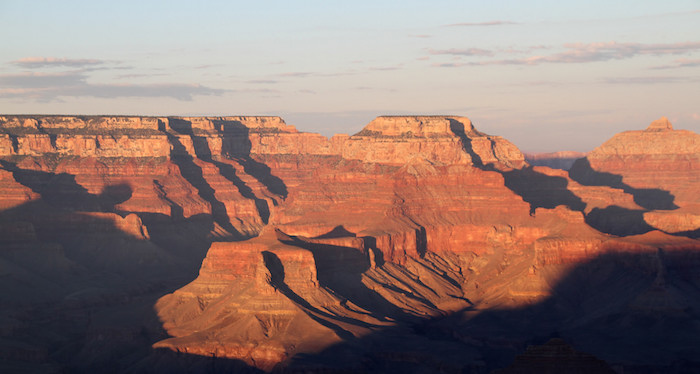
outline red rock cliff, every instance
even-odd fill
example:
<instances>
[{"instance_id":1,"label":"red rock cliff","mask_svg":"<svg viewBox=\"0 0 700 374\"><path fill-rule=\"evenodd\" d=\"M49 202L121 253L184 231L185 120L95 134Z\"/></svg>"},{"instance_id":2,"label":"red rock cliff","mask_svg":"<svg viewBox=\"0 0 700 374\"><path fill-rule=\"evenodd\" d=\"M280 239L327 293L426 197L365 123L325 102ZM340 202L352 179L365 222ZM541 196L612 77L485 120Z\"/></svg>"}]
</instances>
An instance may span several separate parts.
<instances>
[{"instance_id":1,"label":"red rock cliff","mask_svg":"<svg viewBox=\"0 0 700 374\"><path fill-rule=\"evenodd\" d=\"M501 340L490 337L511 314L525 313L527 322L581 304L604 317L571 316L584 327L627 312L619 309L620 290L633 295L624 307L639 313L694 313L690 299L673 296L681 290L693 289L699 247L696 237L698 148L697 133L672 130L667 121L656 121L648 130L621 133L576 163L570 172L526 165L523 154L508 140L479 132L468 118L447 116L380 116L355 135L331 138L300 132L277 117L98 117L0 116L0 225L1 263L9 280L3 287L3 302L20 311L26 293L42 305L100 311L98 318L87 313L73 325L90 326L89 343L81 352L85 355L110 332L128 342L145 330L113 328L114 313L130 317L133 310L151 310L154 304L133 306L165 288L170 292L155 303L157 328L167 330L153 347L196 357L224 357L266 370L317 370L305 359L326 349L352 353L351 361L323 362L322 369L346 364L357 372L381 369L363 366L385 361L400 365L427 365L432 370L468 371L494 348L514 342L507 332ZM577 266L612 257L615 261L584 268L583 277L597 286L566 285ZM177 284L172 279L192 262L198 269L198 276ZM28 324L4 340L21 347L27 343ZM579 304L577 297L589 289L602 290ZM496 329L479 336L478 325ZM456 343L460 354L447 356ZM94 289L79 286L89 280ZM541 301L547 310L533 309Z\"/></svg>"}]
</instances>

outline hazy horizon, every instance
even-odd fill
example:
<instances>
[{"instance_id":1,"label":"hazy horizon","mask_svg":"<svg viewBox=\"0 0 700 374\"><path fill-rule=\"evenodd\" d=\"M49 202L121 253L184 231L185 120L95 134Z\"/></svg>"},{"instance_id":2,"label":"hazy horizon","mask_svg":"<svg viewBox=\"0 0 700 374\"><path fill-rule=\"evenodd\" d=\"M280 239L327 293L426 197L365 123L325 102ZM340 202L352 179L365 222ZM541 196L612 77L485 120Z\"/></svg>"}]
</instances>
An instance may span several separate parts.
<instances>
[{"instance_id":1,"label":"hazy horizon","mask_svg":"<svg viewBox=\"0 0 700 374\"><path fill-rule=\"evenodd\" d=\"M696 103L700 93L700 3L688 0L662 4L653 1L610 3L598 1L567 4L551 1L528 4L512 1L488 3L453 1L429 2L358 2L343 4L316 1L248 3L211 1L195 4L179 1L99 3L83 1L5 1L0 4L1 38L4 45L0 68L0 110L1 114L130 115L180 116L277 115L300 130L330 136L336 133L355 133L380 114L458 115L469 117L480 131L507 138L524 151L590 151L619 131L642 129L663 115L677 128L700 132L700 110Z\"/></svg>"}]
</instances>

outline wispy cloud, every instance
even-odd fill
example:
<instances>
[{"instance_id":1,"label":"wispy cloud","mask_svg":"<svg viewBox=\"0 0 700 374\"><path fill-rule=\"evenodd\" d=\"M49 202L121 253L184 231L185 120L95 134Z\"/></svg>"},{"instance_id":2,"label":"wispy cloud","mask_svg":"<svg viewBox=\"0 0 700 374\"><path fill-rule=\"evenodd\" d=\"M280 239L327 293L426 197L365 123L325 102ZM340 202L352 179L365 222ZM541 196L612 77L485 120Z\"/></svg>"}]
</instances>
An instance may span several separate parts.
<instances>
[{"instance_id":1,"label":"wispy cloud","mask_svg":"<svg viewBox=\"0 0 700 374\"><path fill-rule=\"evenodd\" d=\"M144 78L148 78L158 76L167 76L170 74L162 73L135 73L131 74L121 74L116 76L115 78L118 79L125 79Z\"/></svg>"},{"instance_id":2,"label":"wispy cloud","mask_svg":"<svg viewBox=\"0 0 700 374\"><path fill-rule=\"evenodd\" d=\"M82 73L76 72L44 73L45 72L28 72L26 73L0 75L0 86L12 88L30 89L52 87L65 87L85 84L86 75Z\"/></svg>"},{"instance_id":3,"label":"wispy cloud","mask_svg":"<svg viewBox=\"0 0 700 374\"><path fill-rule=\"evenodd\" d=\"M349 70L344 72L333 72L329 73L315 72L290 72L280 73L275 75L276 77L291 78L297 78L320 77L332 77L352 75L359 73L354 70Z\"/></svg>"},{"instance_id":4,"label":"wispy cloud","mask_svg":"<svg viewBox=\"0 0 700 374\"><path fill-rule=\"evenodd\" d=\"M259 79L257 80L251 80L245 81L245 83L252 84L275 84L279 82L278 80L265 80Z\"/></svg>"},{"instance_id":5,"label":"wispy cloud","mask_svg":"<svg viewBox=\"0 0 700 374\"><path fill-rule=\"evenodd\" d=\"M390 66L386 66L372 67L368 68L368 71L394 71L403 69L403 64L398 64L400 65Z\"/></svg>"},{"instance_id":6,"label":"wispy cloud","mask_svg":"<svg viewBox=\"0 0 700 374\"><path fill-rule=\"evenodd\" d=\"M286 73L282 73L278 74L278 76L283 77L302 78L311 76L318 75L318 73L308 72L284 72Z\"/></svg>"},{"instance_id":7,"label":"wispy cloud","mask_svg":"<svg viewBox=\"0 0 700 374\"><path fill-rule=\"evenodd\" d=\"M450 49L439 50L429 49L428 53L432 55L445 55L468 56L487 56L489 57L494 55L494 51L483 49L477 48L473 48L459 49L454 48Z\"/></svg>"},{"instance_id":8,"label":"wispy cloud","mask_svg":"<svg viewBox=\"0 0 700 374\"><path fill-rule=\"evenodd\" d=\"M450 62L448 63L434 63L430 66L437 67L443 67L448 68L461 67L469 65L471 65L471 63L458 63Z\"/></svg>"},{"instance_id":9,"label":"wispy cloud","mask_svg":"<svg viewBox=\"0 0 700 374\"><path fill-rule=\"evenodd\" d=\"M189 102L195 95L220 95L227 91L225 90L211 88L196 84L167 83L155 84L95 84L87 82L87 77L84 73L76 72L63 72L61 73L27 73L0 75L0 97L18 97L40 101L51 101L56 100L60 97L90 97L105 98L128 97L168 97Z\"/></svg>"},{"instance_id":10,"label":"wispy cloud","mask_svg":"<svg viewBox=\"0 0 700 374\"><path fill-rule=\"evenodd\" d=\"M518 24L517 22L500 20L492 20L494 21L476 22L471 22L457 23L445 25L447 27L469 27L490 26L494 26L511 25Z\"/></svg>"},{"instance_id":11,"label":"wispy cloud","mask_svg":"<svg viewBox=\"0 0 700 374\"><path fill-rule=\"evenodd\" d=\"M561 87L578 85L582 84L581 82L569 81L563 81L541 80L536 81L514 82L509 84L510 86L519 87L525 87L529 88L536 87Z\"/></svg>"},{"instance_id":12,"label":"wispy cloud","mask_svg":"<svg viewBox=\"0 0 700 374\"><path fill-rule=\"evenodd\" d=\"M114 84L89 84L72 92L73 96L88 96L105 98L124 97L169 97L184 101L191 101L194 96L202 95L206 96L223 94L226 90L211 88L196 84L162 83L160 84L137 85L129 84L118 85ZM69 96L64 94L62 96Z\"/></svg>"},{"instance_id":13,"label":"wispy cloud","mask_svg":"<svg viewBox=\"0 0 700 374\"><path fill-rule=\"evenodd\" d=\"M191 67L194 69L201 70L206 69L210 69L216 67L221 67L225 65L223 64L202 64L204 65L199 65Z\"/></svg>"},{"instance_id":14,"label":"wispy cloud","mask_svg":"<svg viewBox=\"0 0 700 374\"><path fill-rule=\"evenodd\" d=\"M622 84L626 85L635 84L641 84L645 85L654 84L663 84L670 83L687 82L689 79L682 77L654 76L643 76L641 77L622 77L606 78L603 82L610 84Z\"/></svg>"},{"instance_id":15,"label":"wispy cloud","mask_svg":"<svg viewBox=\"0 0 700 374\"><path fill-rule=\"evenodd\" d=\"M639 55L667 55L687 53L693 51L700 50L700 42L690 42L658 44L626 43L609 42L605 43L577 43L564 45L568 50L561 53L548 56L536 56L532 61L537 61L561 63L572 63L602 61L630 58Z\"/></svg>"},{"instance_id":16,"label":"wispy cloud","mask_svg":"<svg viewBox=\"0 0 700 374\"><path fill-rule=\"evenodd\" d=\"M50 57L28 57L13 61L12 62L13 64L25 68L33 69L51 67L64 67L77 68L95 66L105 64L105 61L97 59L74 59Z\"/></svg>"},{"instance_id":17,"label":"wispy cloud","mask_svg":"<svg viewBox=\"0 0 700 374\"><path fill-rule=\"evenodd\" d=\"M700 66L700 59L678 59L673 62L673 64L657 66L650 68L653 69L659 70L668 69L672 69L688 67L695 67Z\"/></svg>"},{"instance_id":18,"label":"wispy cloud","mask_svg":"<svg viewBox=\"0 0 700 374\"><path fill-rule=\"evenodd\" d=\"M564 45L565 51L548 55L536 55L522 58L443 64L437 64L433 66L449 67L489 65L536 65L548 63L584 63L617 60L632 58L641 55L651 55L658 56L683 54L700 50L700 42L690 42L658 44L628 43L613 42L599 43L573 43Z\"/></svg>"}]
</instances>

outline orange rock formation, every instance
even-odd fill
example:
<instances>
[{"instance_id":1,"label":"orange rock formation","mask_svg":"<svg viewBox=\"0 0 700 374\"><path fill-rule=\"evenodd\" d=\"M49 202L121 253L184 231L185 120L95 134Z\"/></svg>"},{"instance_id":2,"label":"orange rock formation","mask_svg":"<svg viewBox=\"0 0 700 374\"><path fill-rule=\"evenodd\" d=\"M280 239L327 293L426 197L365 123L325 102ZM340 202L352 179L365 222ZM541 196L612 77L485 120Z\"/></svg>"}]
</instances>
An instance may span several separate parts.
<instances>
[{"instance_id":1,"label":"orange rock formation","mask_svg":"<svg viewBox=\"0 0 700 374\"><path fill-rule=\"evenodd\" d=\"M693 271L699 266L700 144L697 133L673 130L667 119L656 121L646 130L621 133L574 163L570 171L528 165L522 152L505 139L480 133L468 118L444 116L379 116L356 135L323 136L300 132L277 117L106 117L0 116L0 241L3 247L0 265L6 276L2 297L9 313L0 315L3 352L41 352L29 362L95 369L111 361L114 347L135 353L136 340L146 345L122 371L172 371L181 364L165 363L169 351L187 356L189 370L197 366L196 357L216 357L223 370L237 369L332 371L338 369L384 372L407 366L417 370L482 370L505 366L536 328L548 331L565 328L599 358L624 363L645 361L629 353L589 346L599 342L563 323L565 311L574 326L586 326L599 318L622 316L633 326L639 313L693 320L695 302L686 296L698 281ZM84 326L60 339L41 336L21 313L26 306L53 305L48 310L31 309L62 337L65 326ZM73 346L50 357L73 357L50 362L45 353L56 341ZM580 279L611 291L592 294ZM511 321L513 329L503 333L496 321ZM669 349L688 343L681 337L668 343ZM654 358L670 365L672 353ZM84 343L76 344L69 337L78 334ZM13 363L25 353L8 354ZM620 289L631 295L615 299ZM530 317L531 325L515 326Z\"/></svg>"}]
</instances>

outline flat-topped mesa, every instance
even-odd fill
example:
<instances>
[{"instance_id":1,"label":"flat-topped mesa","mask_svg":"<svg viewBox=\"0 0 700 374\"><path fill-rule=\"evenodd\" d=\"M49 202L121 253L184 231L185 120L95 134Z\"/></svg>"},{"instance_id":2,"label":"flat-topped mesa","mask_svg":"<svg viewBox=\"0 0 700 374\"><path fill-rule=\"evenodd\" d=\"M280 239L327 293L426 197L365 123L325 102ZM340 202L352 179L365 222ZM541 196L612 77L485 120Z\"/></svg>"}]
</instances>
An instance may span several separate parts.
<instances>
[{"instance_id":1,"label":"flat-topped mesa","mask_svg":"<svg viewBox=\"0 0 700 374\"><path fill-rule=\"evenodd\" d=\"M137 135L150 135L158 132L162 125L162 119L155 117L133 116L72 116L50 115L17 115L13 116L0 116L0 127L6 132L20 134L59 134L82 135L109 134L113 133Z\"/></svg>"},{"instance_id":2,"label":"flat-topped mesa","mask_svg":"<svg viewBox=\"0 0 700 374\"><path fill-rule=\"evenodd\" d=\"M696 230L700 221L700 196L697 192L700 188L700 134L686 130L675 130L667 119L663 117L653 122L646 130L627 131L617 134L603 144L575 162L569 172L571 178L584 185L608 186L620 189L633 195L636 204L645 209L653 211L644 213L644 221L652 227L675 233Z\"/></svg>"},{"instance_id":3,"label":"flat-topped mesa","mask_svg":"<svg viewBox=\"0 0 700 374\"><path fill-rule=\"evenodd\" d=\"M469 164L480 166L491 164L501 167L520 167L524 165L524 156L513 144L500 137L483 134L475 129L470 119L458 116L381 116L372 121L361 131L344 142L342 149L343 158L361 160L367 162L401 165L420 159L430 163L441 164Z\"/></svg>"},{"instance_id":4,"label":"flat-topped mesa","mask_svg":"<svg viewBox=\"0 0 700 374\"><path fill-rule=\"evenodd\" d=\"M170 117L166 119L168 131L178 137L186 152L194 156L196 152L194 141L199 142L200 154L202 149L213 156L223 155L233 157L246 157L250 155L338 155L339 152L327 138L319 134L300 132L293 125L287 125L282 118L274 116L226 116L222 117Z\"/></svg>"},{"instance_id":5,"label":"flat-topped mesa","mask_svg":"<svg viewBox=\"0 0 700 374\"><path fill-rule=\"evenodd\" d=\"M278 133L299 133L295 126L287 125L281 117L275 116L222 116L220 117L169 117L166 119L168 128L181 132L208 133L236 133L247 134L251 132Z\"/></svg>"},{"instance_id":6,"label":"flat-topped mesa","mask_svg":"<svg viewBox=\"0 0 700 374\"><path fill-rule=\"evenodd\" d=\"M215 156L227 154L232 156L255 154L340 154L327 139L319 134L301 133L294 126L288 125L279 117L271 116L172 117L107 116L17 115L13 116L0 116L0 156L41 156L49 154L60 157L72 156L85 157L169 157L173 153L188 153L195 156L194 137L197 137L200 145L206 144L207 153ZM182 147L171 145L172 139L178 139Z\"/></svg>"},{"instance_id":7,"label":"flat-topped mesa","mask_svg":"<svg viewBox=\"0 0 700 374\"><path fill-rule=\"evenodd\" d=\"M165 135L161 130L165 127L162 119L154 117L104 116L38 116L18 115L18 116L0 116L0 156L43 156L49 154L58 156L99 157L167 157L170 153L170 146Z\"/></svg>"},{"instance_id":8,"label":"flat-topped mesa","mask_svg":"<svg viewBox=\"0 0 700 374\"><path fill-rule=\"evenodd\" d=\"M592 159L614 155L643 155L647 156L656 155L678 155L682 154L686 155L697 156L700 152L700 135L694 132L686 130L674 130L667 118L663 117L658 120L654 121L644 130L625 131L617 134L600 146L589 153L586 158Z\"/></svg>"},{"instance_id":9,"label":"flat-topped mesa","mask_svg":"<svg viewBox=\"0 0 700 374\"><path fill-rule=\"evenodd\" d=\"M177 131L217 132L236 132L244 130L248 132L275 132L298 133L297 129L293 126L288 125L278 116L241 116L199 117L154 117L132 116L101 116L17 115L15 116L0 116L0 127L14 133L43 133L52 134L69 133L73 135L78 134L103 134L108 133L131 134L152 134L161 130L170 129Z\"/></svg>"},{"instance_id":10,"label":"flat-topped mesa","mask_svg":"<svg viewBox=\"0 0 700 374\"><path fill-rule=\"evenodd\" d=\"M427 116L380 116L369 123L358 135L394 137L454 137L453 126L460 124L464 132L470 132L474 130L471 120L465 117Z\"/></svg>"}]
</instances>

